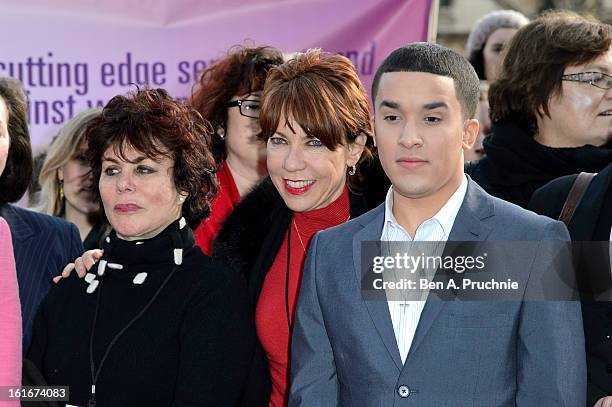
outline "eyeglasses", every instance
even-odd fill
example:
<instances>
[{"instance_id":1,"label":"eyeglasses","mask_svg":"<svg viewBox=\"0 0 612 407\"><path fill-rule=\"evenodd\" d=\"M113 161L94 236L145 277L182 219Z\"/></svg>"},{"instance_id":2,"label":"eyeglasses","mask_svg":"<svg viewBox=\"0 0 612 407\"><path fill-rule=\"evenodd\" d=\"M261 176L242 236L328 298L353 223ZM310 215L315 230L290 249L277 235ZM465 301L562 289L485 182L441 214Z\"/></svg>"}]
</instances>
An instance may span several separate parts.
<instances>
[{"instance_id":1,"label":"eyeglasses","mask_svg":"<svg viewBox=\"0 0 612 407\"><path fill-rule=\"evenodd\" d=\"M240 114L246 117L257 119L259 118L260 110L260 100L252 100L244 99L242 100L237 100L231 101L227 103L227 107L239 107L240 111Z\"/></svg>"},{"instance_id":2,"label":"eyeglasses","mask_svg":"<svg viewBox=\"0 0 612 407\"><path fill-rule=\"evenodd\" d=\"M574 81L576 82L587 83L600 89L607 90L612 88L612 76L599 72L584 72L572 74L564 75L560 79L567 81Z\"/></svg>"}]
</instances>

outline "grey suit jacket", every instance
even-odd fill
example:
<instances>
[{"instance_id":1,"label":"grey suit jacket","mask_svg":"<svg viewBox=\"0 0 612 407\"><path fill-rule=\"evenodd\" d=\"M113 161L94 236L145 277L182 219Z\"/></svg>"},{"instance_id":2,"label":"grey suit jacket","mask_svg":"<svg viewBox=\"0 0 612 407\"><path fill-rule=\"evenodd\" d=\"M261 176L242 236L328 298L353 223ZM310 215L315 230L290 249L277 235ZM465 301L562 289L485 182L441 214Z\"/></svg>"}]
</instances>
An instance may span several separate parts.
<instances>
[{"instance_id":1,"label":"grey suit jacket","mask_svg":"<svg viewBox=\"0 0 612 407\"><path fill-rule=\"evenodd\" d=\"M386 301L364 300L361 294L361 242L380 240L384 218L384 204L362 216L342 225L319 233L313 238L306 263L297 306L291 353L291 373L290 406L416 406L420 407L463 406L584 406L586 382L585 352L579 301L435 301L427 298L405 365L401 361ZM540 240L570 240L564 225L488 195L470 179L467 192L448 241L535 241L525 252L508 259L524 272L538 268L551 260L541 255Z\"/></svg>"}]
</instances>

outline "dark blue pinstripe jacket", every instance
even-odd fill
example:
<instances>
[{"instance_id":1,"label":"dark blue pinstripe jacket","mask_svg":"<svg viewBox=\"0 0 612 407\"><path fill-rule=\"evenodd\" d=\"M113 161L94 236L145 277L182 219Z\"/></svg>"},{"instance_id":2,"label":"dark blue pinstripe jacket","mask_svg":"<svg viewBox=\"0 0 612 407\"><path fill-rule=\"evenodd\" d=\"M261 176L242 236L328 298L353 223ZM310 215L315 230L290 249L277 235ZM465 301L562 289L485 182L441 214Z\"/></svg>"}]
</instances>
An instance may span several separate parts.
<instances>
[{"instance_id":1,"label":"dark blue pinstripe jacket","mask_svg":"<svg viewBox=\"0 0 612 407\"><path fill-rule=\"evenodd\" d=\"M22 311L23 333L23 349L25 353L29 347L33 322L38 306L49 290L52 284L52 278L60 273L64 266L83 253L83 248L78 230L75 225L56 217L49 216L11 205L5 204L0 207L0 213L6 220L10 227L14 250Z\"/></svg>"}]
</instances>

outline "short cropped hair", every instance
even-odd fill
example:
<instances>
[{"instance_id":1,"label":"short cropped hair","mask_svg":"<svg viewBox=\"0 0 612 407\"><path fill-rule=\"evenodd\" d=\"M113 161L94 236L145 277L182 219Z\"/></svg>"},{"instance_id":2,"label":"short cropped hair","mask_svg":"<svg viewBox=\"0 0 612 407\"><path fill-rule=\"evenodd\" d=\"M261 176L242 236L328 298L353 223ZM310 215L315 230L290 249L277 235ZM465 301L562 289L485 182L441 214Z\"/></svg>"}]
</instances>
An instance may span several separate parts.
<instances>
[{"instance_id":1,"label":"short cropped hair","mask_svg":"<svg viewBox=\"0 0 612 407\"><path fill-rule=\"evenodd\" d=\"M230 49L227 55L218 60L208 68L202 72L189 102L202 116L212 124L215 129L226 127L227 117L227 104L234 96L249 94L262 90L269 70L273 67L283 63L283 54L278 50L268 46L252 48L237 46ZM213 153L216 161L219 163L226 158L225 141L215 133L212 137L213 143Z\"/></svg>"},{"instance_id":2,"label":"short cropped hair","mask_svg":"<svg viewBox=\"0 0 612 407\"><path fill-rule=\"evenodd\" d=\"M610 49L612 38L610 25L602 23L591 17L584 17L570 11L551 11L544 14L519 30L508 45L498 80L491 85L489 92L489 99L492 121L513 121L524 127L537 132L537 117L545 115L550 117L548 102L552 96L561 90L561 77L567 67L587 63L606 53Z\"/></svg>"},{"instance_id":3,"label":"short cropped hair","mask_svg":"<svg viewBox=\"0 0 612 407\"><path fill-rule=\"evenodd\" d=\"M100 202L100 195L97 187L100 177L104 152L111 146L121 158L125 159L125 148L131 147L153 159L164 156L174 160L173 177L177 190L188 194L182 208L182 213L190 227L194 228L210 214L210 204L217 191L217 182L214 174L216 167L210 150L212 128L194 109L176 101L164 89L144 89L113 97L103 109L101 114L90 121L85 135L88 145L86 156L91 164L95 184L94 193ZM104 219L104 211L100 212Z\"/></svg>"},{"instance_id":4,"label":"short cropped hair","mask_svg":"<svg viewBox=\"0 0 612 407\"><path fill-rule=\"evenodd\" d=\"M337 54L325 53L318 49L311 49L303 53L299 53L285 63L271 70L264 87L260 120L262 141L267 141L283 123L290 127L290 118L294 119L309 137L318 138L329 150L334 150L339 146L353 143L361 134L366 135L366 144L357 166L357 171L362 162L370 161L372 157L373 131L367 94L352 63L346 57ZM354 192L361 190L363 180L360 174L348 178L348 184Z\"/></svg>"},{"instance_id":5,"label":"short cropped hair","mask_svg":"<svg viewBox=\"0 0 612 407\"><path fill-rule=\"evenodd\" d=\"M8 112L9 149L5 168L0 177L0 205L18 201L23 195L29 186L33 170L32 150L27 122L27 100L20 82L16 79L3 76L0 80L0 96L6 104Z\"/></svg>"},{"instance_id":6,"label":"short cropped hair","mask_svg":"<svg viewBox=\"0 0 612 407\"><path fill-rule=\"evenodd\" d=\"M437 44L420 42L409 44L393 51L382 63L375 73L372 85L372 100L376 99L380 79L384 73L397 72L420 72L449 77L454 80L454 86L465 118L470 119L475 117L480 94L478 77L474 69L467 59L455 51Z\"/></svg>"}]
</instances>

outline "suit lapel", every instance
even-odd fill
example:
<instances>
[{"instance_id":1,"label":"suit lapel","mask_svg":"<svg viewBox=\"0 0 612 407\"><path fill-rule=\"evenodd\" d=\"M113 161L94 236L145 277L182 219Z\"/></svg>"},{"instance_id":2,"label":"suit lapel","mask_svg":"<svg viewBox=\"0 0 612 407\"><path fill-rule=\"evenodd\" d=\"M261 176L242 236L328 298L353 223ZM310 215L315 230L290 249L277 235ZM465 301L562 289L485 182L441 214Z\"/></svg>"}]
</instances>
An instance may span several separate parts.
<instances>
[{"instance_id":1,"label":"suit lapel","mask_svg":"<svg viewBox=\"0 0 612 407\"><path fill-rule=\"evenodd\" d=\"M387 303L385 300L363 300L375 327L381 339L398 370L401 371L403 363L402 363ZM363 228L353 236L353 254L354 268L359 286L361 290L362 281L361 262L362 242L367 241L380 241L384 219L384 203L373 210L372 216L362 222Z\"/></svg>"},{"instance_id":2,"label":"suit lapel","mask_svg":"<svg viewBox=\"0 0 612 407\"><path fill-rule=\"evenodd\" d=\"M468 186L465 199L458 213L449 237L449 241L485 241L493 227L494 206L491 197L468 176ZM366 306L377 332L398 369L402 371L403 365L395 336L387 302L379 300L363 300ZM372 216L362 221L363 229L356 233L353 239L353 252L354 268L359 287L361 287L362 276L361 269L361 244L365 241L380 241L384 219L384 203L374 210ZM410 355L417 351L419 346L444 307L445 301L437 299L428 299L421 315L408 356L407 361L410 359Z\"/></svg>"},{"instance_id":3,"label":"suit lapel","mask_svg":"<svg viewBox=\"0 0 612 407\"><path fill-rule=\"evenodd\" d=\"M494 206L492 197L489 195L468 176L468 185L465 198L459 210L449 236L449 241L485 241L493 227Z\"/></svg>"},{"instance_id":4,"label":"suit lapel","mask_svg":"<svg viewBox=\"0 0 612 407\"><path fill-rule=\"evenodd\" d=\"M492 218L494 214L493 202L489 195L468 176L468 187L464 201L459 210L449 236L449 241L484 241L487 237L492 229L493 225ZM407 360L416 352L434 322L444 307L447 300L433 298L429 297L421 315L408 355Z\"/></svg>"},{"instance_id":5,"label":"suit lapel","mask_svg":"<svg viewBox=\"0 0 612 407\"><path fill-rule=\"evenodd\" d=\"M15 250L17 251L23 242L24 242L36 234L30 224L22 217L17 209L9 204L7 204L2 206L0 213L5 219L9 225Z\"/></svg>"}]
</instances>

